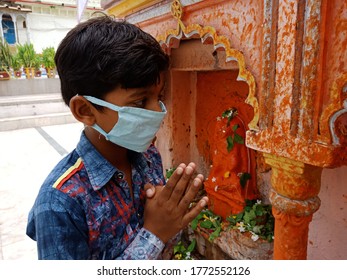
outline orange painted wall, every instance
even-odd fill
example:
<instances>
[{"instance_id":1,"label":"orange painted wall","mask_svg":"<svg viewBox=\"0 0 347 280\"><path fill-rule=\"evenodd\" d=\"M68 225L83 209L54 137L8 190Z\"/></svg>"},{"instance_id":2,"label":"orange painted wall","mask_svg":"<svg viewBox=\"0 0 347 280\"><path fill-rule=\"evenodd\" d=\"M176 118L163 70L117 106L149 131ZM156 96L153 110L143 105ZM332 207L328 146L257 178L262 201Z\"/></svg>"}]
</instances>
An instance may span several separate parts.
<instances>
[{"instance_id":1,"label":"orange painted wall","mask_svg":"<svg viewBox=\"0 0 347 280\"><path fill-rule=\"evenodd\" d=\"M189 72L179 71L172 71L169 83L170 90L166 101L169 113L163 127L158 136L158 145L163 155L164 167L170 167L183 161L187 162L191 160L197 162L202 173L208 174L210 160L209 135L214 117L209 108L214 108L216 113L221 110L225 98L224 93L232 87L238 88L243 96L242 82L226 84L220 83L217 72L210 72L196 73L194 69ZM262 53L263 49L262 26L267 19L263 19L263 1L204 1L187 8L182 19L185 25L195 23L216 28L218 34L227 36L230 40L232 46L244 54L247 67L255 78L257 86L257 93L259 101L265 101L262 92ZM313 220L310 225L308 251L308 259L347 259L347 166L334 169L323 169L321 186L321 190L318 196L321 200L321 207L313 216ZM328 10L322 31L330 30L324 34L324 54L318 66L324 74L317 80L317 84L321 98L317 98L315 102L320 102L322 112L330 101L329 90L334 81L347 71L347 34L347 2L343 0L324 0L322 11ZM166 31L177 27L177 21L169 15L153 21L149 20L138 25L156 37ZM288 150L288 154L297 154L308 149L308 142L297 138L290 143L283 134L279 133L284 145L278 146L277 153L284 149ZM258 186L266 192L270 185L269 172L259 174ZM288 33L281 29L278 39L280 44L285 44L287 38L292 38L296 22L291 22L293 29ZM283 91L283 96L287 95L286 87L289 79L284 74L283 78L283 86L277 89ZM265 145L273 145L274 139L264 137ZM282 7L290 7L290 2L286 0L281 3L281 12L284 12ZM320 159L314 158L315 163L325 161L324 155L319 154ZM278 67L283 66L283 71L288 71L292 69L279 63ZM316 110L314 121L318 121L320 111ZM179 105L182 109L176 111L175 107ZM286 55L282 48L280 55ZM293 60L288 59L289 66ZM303 145L296 145L298 141ZM267 113L265 109L261 114ZM288 49L288 53L293 50ZM285 20L281 23L286 24Z\"/></svg>"},{"instance_id":2,"label":"orange painted wall","mask_svg":"<svg viewBox=\"0 0 347 280\"><path fill-rule=\"evenodd\" d=\"M164 127L168 126L171 128L171 146L169 150L174 150L172 162L164 160L164 165L170 167L169 165L176 165L183 161L193 160L203 164L201 171L207 172L211 163L211 151L210 147L213 136L215 124L218 116L221 116L224 111L231 107L237 107L240 115L246 124L253 118L253 112L252 107L244 103L248 93L248 85L244 82L236 80L238 74L238 70L225 70L221 71L171 71L170 89L165 96L165 102L169 109L171 108L164 122ZM159 146L163 144L158 135L158 137ZM163 134L170 133L164 128Z\"/></svg>"}]
</instances>

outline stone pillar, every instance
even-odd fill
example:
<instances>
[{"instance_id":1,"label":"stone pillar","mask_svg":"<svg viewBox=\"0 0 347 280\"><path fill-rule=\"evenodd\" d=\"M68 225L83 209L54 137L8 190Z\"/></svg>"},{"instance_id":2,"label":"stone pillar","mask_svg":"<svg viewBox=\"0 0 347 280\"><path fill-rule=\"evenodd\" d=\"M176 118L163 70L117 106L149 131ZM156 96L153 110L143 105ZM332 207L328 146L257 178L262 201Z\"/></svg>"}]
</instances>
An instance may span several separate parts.
<instances>
[{"instance_id":1,"label":"stone pillar","mask_svg":"<svg viewBox=\"0 0 347 280\"><path fill-rule=\"evenodd\" d=\"M3 15L4 14L0 13L0 31L1 35L0 33L1 37L1 41L2 39L4 42L4 37L2 25L2 19Z\"/></svg>"},{"instance_id":2,"label":"stone pillar","mask_svg":"<svg viewBox=\"0 0 347 280\"><path fill-rule=\"evenodd\" d=\"M12 19L14 26L15 40L15 44L18 43L19 43L18 36L17 21L17 15L15 14L11 14Z\"/></svg>"},{"instance_id":3,"label":"stone pillar","mask_svg":"<svg viewBox=\"0 0 347 280\"><path fill-rule=\"evenodd\" d=\"M320 200L317 195L320 189L320 185L322 168L310 165L297 161L269 154L264 154L265 162L272 167L272 173L271 177L272 189L270 193L270 200L273 206L273 212L275 219L274 259L288 260L299 259L307 259L307 250L309 223L311 222L313 213L317 211L320 205Z\"/></svg>"},{"instance_id":4,"label":"stone pillar","mask_svg":"<svg viewBox=\"0 0 347 280\"><path fill-rule=\"evenodd\" d=\"M30 27L29 29L30 24L29 22L29 18L28 14L25 15L26 27L27 43L30 44L31 42Z\"/></svg>"}]
</instances>

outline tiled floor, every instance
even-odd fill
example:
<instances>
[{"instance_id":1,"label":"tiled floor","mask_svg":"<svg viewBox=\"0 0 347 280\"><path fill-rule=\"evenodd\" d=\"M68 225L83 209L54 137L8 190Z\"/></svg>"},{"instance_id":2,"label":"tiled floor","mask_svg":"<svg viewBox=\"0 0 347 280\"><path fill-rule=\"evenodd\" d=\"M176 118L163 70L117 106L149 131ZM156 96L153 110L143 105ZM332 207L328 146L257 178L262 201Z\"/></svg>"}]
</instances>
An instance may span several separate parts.
<instances>
[{"instance_id":1,"label":"tiled floor","mask_svg":"<svg viewBox=\"0 0 347 280\"><path fill-rule=\"evenodd\" d=\"M0 260L33 260L37 259L36 250L36 243L26 236L25 232L28 213L34 201L38 191L43 181L54 166L66 153L71 151L76 146L83 128L82 124L78 123L69 124L0 132Z\"/></svg>"}]
</instances>

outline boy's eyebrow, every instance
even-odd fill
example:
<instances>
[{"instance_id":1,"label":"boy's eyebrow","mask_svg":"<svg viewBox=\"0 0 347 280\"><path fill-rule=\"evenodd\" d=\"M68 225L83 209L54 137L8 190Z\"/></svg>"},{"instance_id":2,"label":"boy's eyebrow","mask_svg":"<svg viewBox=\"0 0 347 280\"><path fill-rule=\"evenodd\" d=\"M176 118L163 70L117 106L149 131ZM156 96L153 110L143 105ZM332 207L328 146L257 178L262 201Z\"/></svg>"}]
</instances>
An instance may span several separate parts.
<instances>
[{"instance_id":1,"label":"boy's eyebrow","mask_svg":"<svg viewBox=\"0 0 347 280\"><path fill-rule=\"evenodd\" d=\"M147 91L143 89L139 90L136 90L128 95L130 96L128 97L132 98L146 95L146 93Z\"/></svg>"},{"instance_id":2,"label":"boy's eyebrow","mask_svg":"<svg viewBox=\"0 0 347 280\"><path fill-rule=\"evenodd\" d=\"M141 97L147 94L147 89L135 89L135 91L129 94L129 97L132 98ZM160 93L161 91L162 93L166 86L166 83L164 83L161 88L160 91Z\"/></svg>"}]
</instances>

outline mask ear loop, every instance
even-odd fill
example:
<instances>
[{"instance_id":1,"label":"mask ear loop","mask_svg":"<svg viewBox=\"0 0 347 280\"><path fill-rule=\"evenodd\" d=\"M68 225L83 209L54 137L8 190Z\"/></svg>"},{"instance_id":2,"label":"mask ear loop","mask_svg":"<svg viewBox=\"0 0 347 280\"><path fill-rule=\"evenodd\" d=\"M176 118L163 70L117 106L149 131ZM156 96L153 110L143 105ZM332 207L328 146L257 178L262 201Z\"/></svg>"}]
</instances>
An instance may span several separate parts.
<instances>
[{"instance_id":1,"label":"mask ear loop","mask_svg":"<svg viewBox=\"0 0 347 280\"><path fill-rule=\"evenodd\" d=\"M84 95L80 95L90 103L93 104L95 104L95 103L89 100L89 96L87 96L87 99ZM98 131L99 134L98 139L101 140L101 138L102 134ZM85 126L88 128L93 128L90 126ZM79 96L78 92L75 96ZM101 106L103 105L98 105L100 106ZM97 105L99 104L96 104Z\"/></svg>"}]
</instances>

